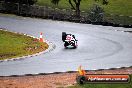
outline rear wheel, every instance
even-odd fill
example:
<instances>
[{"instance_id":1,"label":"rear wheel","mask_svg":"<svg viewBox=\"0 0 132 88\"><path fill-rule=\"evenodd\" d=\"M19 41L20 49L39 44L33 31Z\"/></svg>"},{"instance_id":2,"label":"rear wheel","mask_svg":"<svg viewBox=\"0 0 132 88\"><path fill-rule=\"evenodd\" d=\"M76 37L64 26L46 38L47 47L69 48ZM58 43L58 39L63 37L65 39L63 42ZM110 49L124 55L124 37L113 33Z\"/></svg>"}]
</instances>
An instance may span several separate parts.
<instances>
[{"instance_id":1,"label":"rear wheel","mask_svg":"<svg viewBox=\"0 0 132 88\"><path fill-rule=\"evenodd\" d=\"M65 49L66 47L67 49L68 44L69 45L66 41L64 44Z\"/></svg>"},{"instance_id":2,"label":"rear wheel","mask_svg":"<svg viewBox=\"0 0 132 88\"><path fill-rule=\"evenodd\" d=\"M72 47L75 49L78 47L76 46Z\"/></svg>"}]
</instances>

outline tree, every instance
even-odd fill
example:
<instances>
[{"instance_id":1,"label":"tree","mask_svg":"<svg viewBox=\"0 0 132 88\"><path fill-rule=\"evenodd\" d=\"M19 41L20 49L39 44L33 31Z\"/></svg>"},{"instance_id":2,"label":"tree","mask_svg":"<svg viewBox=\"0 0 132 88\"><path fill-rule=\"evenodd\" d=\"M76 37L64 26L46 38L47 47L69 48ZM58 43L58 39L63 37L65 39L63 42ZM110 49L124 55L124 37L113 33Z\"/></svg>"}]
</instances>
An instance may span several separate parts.
<instances>
[{"instance_id":1,"label":"tree","mask_svg":"<svg viewBox=\"0 0 132 88\"><path fill-rule=\"evenodd\" d=\"M76 16L79 17L80 17L80 4L82 0L68 0L68 1L72 8L73 9L76 11ZM52 3L57 5L58 4L60 0L51 0Z\"/></svg>"}]
</instances>

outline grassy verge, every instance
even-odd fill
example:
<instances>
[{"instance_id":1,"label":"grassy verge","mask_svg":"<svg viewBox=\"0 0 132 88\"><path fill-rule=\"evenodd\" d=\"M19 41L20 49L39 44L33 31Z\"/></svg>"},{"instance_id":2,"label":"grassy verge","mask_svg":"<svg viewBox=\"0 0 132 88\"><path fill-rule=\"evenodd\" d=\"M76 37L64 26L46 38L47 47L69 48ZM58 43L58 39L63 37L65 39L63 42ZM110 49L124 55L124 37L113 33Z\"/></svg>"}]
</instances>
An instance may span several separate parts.
<instances>
[{"instance_id":1,"label":"grassy verge","mask_svg":"<svg viewBox=\"0 0 132 88\"><path fill-rule=\"evenodd\" d=\"M132 7L132 0L109 0L109 4L107 5L102 5L102 0L98 0L100 1L95 3L101 4L104 9L106 13L118 15L132 16L132 9L131 11ZM57 5L52 4L51 1L52 0L38 0L37 4L43 6L43 5L46 6L55 7L59 8L63 8L68 9L66 8L70 9L71 7L69 3L68 4L68 0L60 0L59 4ZM81 3L81 7L80 5L81 11L83 10L86 11L90 10L88 9L96 2L93 0L82 0Z\"/></svg>"},{"instance_id":2,"label":"grassy verge","mask_svg":"<svg viewBox=\"0 0 132 88\"><path fill-rule=\"evenodd\" d=\"M112 15L106 14L104 17L106 21L111 23L118 24L128 25L132 25L132 16L131 18L127 16L122 16Z\"/></svg>"},{"instance_id":3,"label":"grassy verge","mask_svg":"<svg viewBox=\"0 0 132 88\"><path fill-rule=\"evenodd\" d=\"M18 34L14 33L1 30L0 31L0 60L9 59L9 58L13 58L26 55L34 54L47 49L48 47L49 46L45 43L38 42L38 40L30 37L29 36L21 35L23 34Z\"/></svg>"},{"instance_id":4,"label":"grassy verge","mask_svg":"<svg viewBox=\"0 0 132 88\"><path fill-rule=\"evenodd\" d=\"M115 83L111 84L88 84L80 85L76 84L75 86L71 86L67 88L132 88L132 81L131 79L129 83L126 83L122 84L124 83L113 84ZM132 80L132 75L130 75L130 76Z\"/></svg>"}]
</instances>

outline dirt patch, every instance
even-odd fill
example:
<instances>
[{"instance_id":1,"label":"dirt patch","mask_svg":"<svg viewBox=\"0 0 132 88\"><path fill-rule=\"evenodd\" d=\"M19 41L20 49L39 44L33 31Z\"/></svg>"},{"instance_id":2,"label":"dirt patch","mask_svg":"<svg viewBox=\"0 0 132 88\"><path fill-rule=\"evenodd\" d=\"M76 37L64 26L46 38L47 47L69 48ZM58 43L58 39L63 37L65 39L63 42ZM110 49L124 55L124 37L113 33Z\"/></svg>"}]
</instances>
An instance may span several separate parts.
<instances>
[{"instance_id":1,"label":"dirt patch","mask_svg":"<svg viewBox=\"0 0 132 88\"><path fill-rule=\"evenodd\" d=\"M43 75L27 76L11 77L0 77L0 88L57 88L57 87L61 88L73 85L75 85L76 81L75 79L76 79L77 72L73 72L71 73L65 73L53 74ZM113 69L107 70L103 70L91 71L87 71L88 74L132 74L132 67L130 67L128 68Z\"/></svg>"}]
</instances>

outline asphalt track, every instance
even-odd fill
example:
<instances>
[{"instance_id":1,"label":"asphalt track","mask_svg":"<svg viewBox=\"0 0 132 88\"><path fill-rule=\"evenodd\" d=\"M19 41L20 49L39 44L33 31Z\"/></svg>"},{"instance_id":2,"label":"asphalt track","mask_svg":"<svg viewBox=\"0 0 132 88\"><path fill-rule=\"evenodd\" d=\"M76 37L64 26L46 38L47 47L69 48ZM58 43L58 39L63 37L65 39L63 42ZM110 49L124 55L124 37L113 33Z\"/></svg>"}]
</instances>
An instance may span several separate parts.
<instances>
[{"instance_id":1,"label":"asphalt track","mask_svg":"<svg viewBox=\"0 0 132 88\"><path fill-rule=\"evenodd\" d=\"M48 20L19 17L13 16L0 16L0 27L8 29L10 31L24 33L37 37L39 37L39 33L42 32L44 33L44 38L45 38L49 41L50 41L56 45L56 47L52 52L33 57L28 58L20 60L3 62L0 63L0 76L19 75L29 74L46 73L59 72L72 71L76 71L79 65L82 65L84 69L90 70L101 69L124 67L132 66L132 34L118 31L113 31L116 30L120 29L124 30L128 28L117 27L105 26L98 25L84 24L65 22ZM76 49L64 49L63 43L61 40L61 33L64 32L75 34L75 35L78 40L78 48Z\"/></svg>"}]
</instances>

